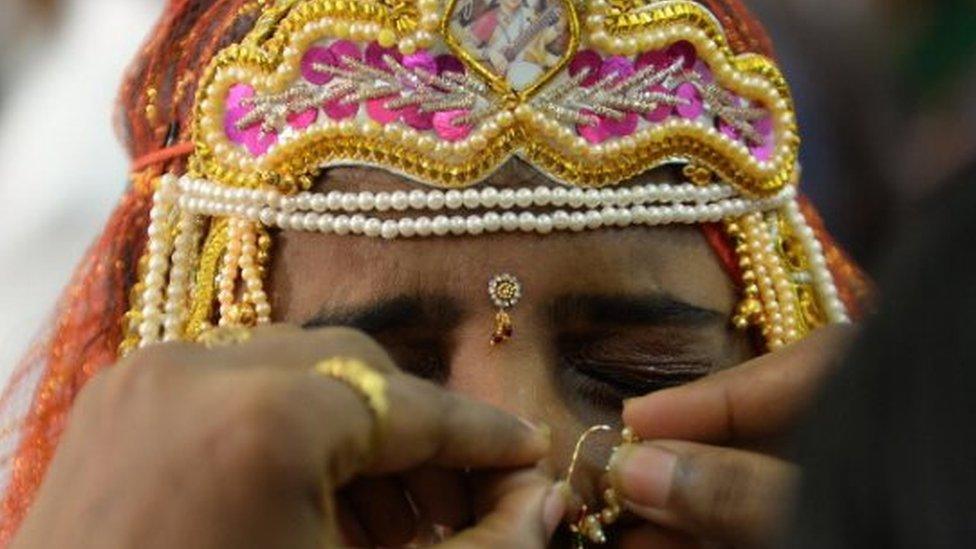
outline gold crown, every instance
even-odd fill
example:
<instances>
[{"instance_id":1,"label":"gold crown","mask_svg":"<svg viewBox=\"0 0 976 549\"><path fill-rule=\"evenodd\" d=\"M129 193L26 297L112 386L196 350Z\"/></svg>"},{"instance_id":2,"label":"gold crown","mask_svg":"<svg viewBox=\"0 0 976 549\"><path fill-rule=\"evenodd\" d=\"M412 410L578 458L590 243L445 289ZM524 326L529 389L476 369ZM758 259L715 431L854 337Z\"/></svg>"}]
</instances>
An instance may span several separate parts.
<instances>
[{"instance_id":1,"label":"gold crown","mask_svg":"<svg viewBox=\"0 0 976 549\"><path fill-rule=\"evenodd\" d=\"M144 272L133 294L125 350L166 340L197 339L214 326L257 325L271 322L271 304L263 286L274 229L389 239L458 236L519 232L532 234L679 223L724 223L742 272L743 297L733 321L737 327L759 326L769 349L792 343L821 324L850 320L826 263L823 247L805 219L796 195L798 137L789 90L773 61L755 54L734 55L714 15L691 1L595 0L288 0L269 6L247 38L220 53L204 76L197 99L193 156L188 175L163 175L155 193ZM377 166L435 188L373 192L309 191L318 171L337 165ZM512 189L477 184L516 155L561 185ZM664 164L681 164L688 182L617 183Z\"/></svg>"},{"instance_id":2,"label":"gold crown","mask_svg":"<svg viewBox=\"0 0 976 549\"><path fill-rule=\"evenodd\" d=\"M789 88L773 61L755 54L734 55L715 16L702 6L691 1L449 0L288 0L268 7L249 37L219 54L206 74L198 97L195 133L196 151L191 167L194 175L229 186L256 188L273 186L287 194L306 187L320 169L338 165L373 165L426 184L441 187L466 187L481 181L513 156L519 156L557 182L590 188L612 185L669 162L696 165L703 181L713 178L729 183L748 196L771 196L796 181L798 139Z\"/></svg>"}]
</instances>

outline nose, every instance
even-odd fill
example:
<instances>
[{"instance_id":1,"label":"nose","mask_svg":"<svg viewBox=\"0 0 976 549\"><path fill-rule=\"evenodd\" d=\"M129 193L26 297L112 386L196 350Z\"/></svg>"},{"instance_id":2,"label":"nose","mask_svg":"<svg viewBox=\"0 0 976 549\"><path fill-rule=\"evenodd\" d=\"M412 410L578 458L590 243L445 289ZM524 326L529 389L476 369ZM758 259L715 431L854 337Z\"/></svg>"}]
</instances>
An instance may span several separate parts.
<instances>
[{"instance_id":1,"label":"nose","mask_svg":"<svg viewBox=\"0 0 976 549\"><path fill-rule=\"evenodd\" d=\"M457 329L456 345L450 358L451 370L448 386L450 390L492 405L537 425L544 425L550 429L553 437L552 458L545 463L554 475L561 473L568 464L568 459L577 435L583 428L582 422L560 393L555 375L556 362L552 335L545 326L535 324L524 316L514 318L514 333L510 340L494 346L490 343L493 328L493 313L473 317Z\"/></svg>"},{"instance_id":2,"label":"nose","mask_svg":"<svg viewBox=\"0 0 976 549\"><path fill-rule=\"evenodd\" d=\"M494 327L493 315L475 315L468 320L456 332L456 344L450 357L451 373L448 386L451 390L490 404L534 423L551 421L554 408L558 408L559 399L554 389L552 365L552 353L544 335L538 327L532 326L527 322L515 323L513 338L492 346L491 339Z\"/></svg>"}]
</instances>

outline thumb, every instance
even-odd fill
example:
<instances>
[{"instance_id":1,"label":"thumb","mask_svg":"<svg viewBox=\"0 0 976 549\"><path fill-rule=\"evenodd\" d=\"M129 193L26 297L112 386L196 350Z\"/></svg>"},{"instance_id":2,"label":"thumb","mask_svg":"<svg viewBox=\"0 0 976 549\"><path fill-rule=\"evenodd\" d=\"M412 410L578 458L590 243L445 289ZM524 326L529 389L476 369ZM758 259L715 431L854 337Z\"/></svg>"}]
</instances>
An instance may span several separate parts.
<instances>
[{"instance_id":1,"label":"thumb","mask_svg":"<svg viewBox=\"0 0 976 549\"><path fill-rule=\"evenodd\" d=\"M524 471L508 475L492 487L489 496L492 502L489 512L473 527L461 532L449 540L437 546L441 549L466 549L503 547L517 549L528 549L545 548L564 517L566 506L564 492L537 471Z\"/></svg>"},{"instance_id":2,"label":"thumb","mask_svg":"<svg viewBox=\"0 0 976 549\"><path fill-rule=\"evenodd\" d=\"M738 546L765 545L775 538L784 517L789 511L792 493L798 477L797 467L779 459L753 452L679 441L657 441L621 447L610 463L610 479L630 511L656 524Z\"/></svg>"}]
</instances>

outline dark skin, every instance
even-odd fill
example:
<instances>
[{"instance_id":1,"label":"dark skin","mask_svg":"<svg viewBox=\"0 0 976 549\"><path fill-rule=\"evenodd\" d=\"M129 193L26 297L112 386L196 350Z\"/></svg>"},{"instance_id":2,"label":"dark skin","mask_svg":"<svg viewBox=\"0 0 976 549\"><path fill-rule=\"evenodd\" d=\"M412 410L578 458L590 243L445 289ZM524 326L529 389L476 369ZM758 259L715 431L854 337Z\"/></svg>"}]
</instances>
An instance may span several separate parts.
<instances>
[{"instance_id":1,"label":"dark skin","mask_svg":"<svg viewBox=\"0 0 976 549\"><path fill-rule=\"evenodd\" d=\"M698 228L677 226L546 235L502 234L472 238L415 239L391 242L298 232L284 232L277 237L271 291L279 320L308 327L352 326L378 340L404 370L552 429L554 447L546 466L552 475L564 475L575 440L589 425L608 424L620 429L622 400L680 384L743 362L754 353L746 334L731 327L729 320L739 295ZM489 343L495 312L486 292L488 278L503 271L515 274L524 286L524 298L511 312L516 332L512 340L494 348ZM396 178L376 170L334 169L328 174L327 189L378 191L404 187ZM573 487L589 498L617 438L603 434L586 446L582 474ZM494 186L538 184L535 172L515 162L491 178ZM405 518L376 524L379 538L386 543L401 542L413 532ZM391 517L388 498L360 496L359 522L371 522L370 516ZM395 493L390 485L366 490L372 495ZM405 517L410 513L404 500L393 515ZM463 507L465 502L453 502L449 507Z\"/></svg>"},{"instance_id":2,"label":"dark skin","mask_svg":"<svg viewBox=\"0 0 976 549\"><path fill-rule=\"evenodd\" d=\"M416 538L435 542L440 536L430 525L446 525L456 532L443 548L545 547L568 509L579 503L551 482L565 471L571 447L582 430L596 423L628 424L647 442L625 446L602 474L615 438L604 436L588 445L572 489L591 503L597 486L612 483L633 515L612 531L622 547L693 547L708 539L732 546L763 546L776 533L796 473L793 466L762 450L790 432L845 340L842 329L821 330L794 346L755 359L747 334L731 329L729 320L738 295L696 227L666 227L551 235L545 238L515 234L392 242L288 232L278 236L271 285L277 319L307 328L282 325L258 330L242 345L210 348L183 343L152 346L124 359L83 388L34 504L15 538L14 547L311 547L332 544L344 532L347 544L391 546ZM361 396L339 381L310 373L318 360L343 356L366 364L387 379L392 425L377 449L370 447L376 422ZM489 344L494 314L485 289L488 277L508 270L524 283L524 298L513 310L515 339L493 349ZM367 169L336 170L329 172L329 188L390 188L403 182ZM537 175L514 163L493 184L536 184Z\"/></svg>"}]
</instances>

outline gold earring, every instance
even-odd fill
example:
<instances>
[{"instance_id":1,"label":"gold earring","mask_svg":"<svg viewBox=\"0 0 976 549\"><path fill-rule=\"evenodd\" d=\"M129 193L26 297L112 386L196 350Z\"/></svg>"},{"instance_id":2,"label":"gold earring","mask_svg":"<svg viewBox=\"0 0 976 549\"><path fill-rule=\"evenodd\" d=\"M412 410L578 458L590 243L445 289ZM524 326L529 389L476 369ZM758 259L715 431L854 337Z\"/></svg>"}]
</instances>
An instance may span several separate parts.
<instances>
[{"instance_id":1,"label":"gold earring","mask_svg":"<svg viewBox=\"0 0 976 549\"><path fill-rule=\"evenodd\" d=\"M607 543L606 529L617 521L621 512L621 505L615 490L611 487L604 490L602 495L604 506L600 511L590 511L589 507L584 504L568 526L574 537L574 548L579 549L584 549L587 542L599 545ZM584 442L592 435L598 432L612 431L614 429L607 425L596 425L583 432L576 444L567 473L566 482L572 490L572 480ZM629 427L621 431L622 444L632 444L640 441ZM612 450L616 452L620 445Z\"/></svg>"},{"instance_id":2,"label":"gold earring","mask_svg":"<svg viewBox=\"0 0 976 549\"><path fill-rule=\"evenodd\" d=\"M495 318L494 330L490 340L492 347L511 339L514 333L514 327L510 316L507 311L518 303L522 295L522 284L516 277L508 273L504 273L491 278L488 285L488 293L493 303L498 309Z\"/></svg>"}]
</instances>

